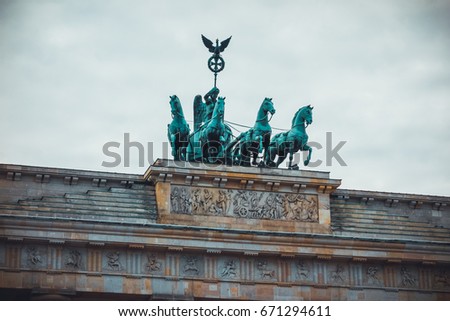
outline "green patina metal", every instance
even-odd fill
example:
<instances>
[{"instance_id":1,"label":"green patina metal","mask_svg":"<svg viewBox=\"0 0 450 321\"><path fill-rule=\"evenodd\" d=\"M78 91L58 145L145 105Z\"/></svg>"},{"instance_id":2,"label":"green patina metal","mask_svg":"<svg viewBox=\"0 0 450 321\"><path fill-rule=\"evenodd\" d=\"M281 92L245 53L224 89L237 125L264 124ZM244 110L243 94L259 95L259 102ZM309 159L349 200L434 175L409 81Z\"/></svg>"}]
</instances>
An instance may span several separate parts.
<instances>
[{"instance_id":1,"label":"green patina metal","mask_svg":"<svg viewBox=\"0 0 450 321\"><path fill-rule=\"evenodd\" d=\"M307 159L303 162L306 167L311 159L312 148L307 145L308 140L308 136L306 133L306 127L312 123L312 113L313 107L309 106L301 107L295 114L292 121L291 130L277 134L272 139L264 156L266 164L270 167L278 167L286 158L289 153L289 163L288 168L293 169L298 169L298 165L292 165L293 154L300 150L303 151L308 151ZM278 158L276 162L274 162L276 155Z\"/></svg>"},{"instance_id":2,"label":"green patina metal","mask_svg":"<svg viewBox=\"0 0 450 321\"><path fill-rule=\"evenodd\" d=\"M233 135L231 129L224 120L225 106L225 97L219 97L220 90L216 86L217 74L224 69L225 63L220 54L229 44L231 37L221 42L216 39L216 44L202 35L202 41L212 54L208 61L208 67L214 74L214 87L203 96L197 95L194 99L193 107L194 115L194 129L192 133L185 119L180 101L176 95L170 96L171 113L173 120L168 126L168 136L172 149L172 154L175 160L211 163L231 164L243 166L277 167L289 156L289 169L298 169L298 165L292 165L293 154L299 151L309 151L308 156L304 163L306 167L311 159L312 148L307 145L308 139L305 128L312 123L312 109L310 105L300 108L296 113L292 121L292 127L289 131L277 134L271 139L272 129L269 123L275 111L272 98L265 98L259 108L254 126L239 135L232 140ZM258 164L258 159L262 153L262 159Z\"/></svg>"},{"instance_id":3,"label":"green patina metal","mask_svg":"<svg viewBox=\"0 0 450 321\"><path fill-rule=\"evenodd\" d=\"M185 160L186 150L190 129L185 119L182 107L179 98L175 95L170 96L170 104L171 108L172 122L168 126L168 138L172 148L172 155L175 160Z\"/></svg>"},{"instance_id":4,"label":"green patina metal","mask_svg":"<svg viewBox=\"0 0 450 321\"><path fill-rule=\"evenodd\" d=\"M204 122L189 136L189 143L187 149L187 160L208 163L226 163L230 156L226 154L226 146L230 143L232 136L232 132L228 125L224 123L225 103L225 98L220 96L214 104L214 107L210 117L206 111L203 115ZM202 105L198 101L198 97L194 101L194 111L196 106L200 110ZM202 112L194 112L194 116L200 117ZM203 106L207 111L207 103L205 102ZM194 118L194 124L200 123Z\"/></svg>"},{"instance_id":5,"label":"green patina metal","mask_svg":"<svg viewBox=\"0 0 450 321\"><path fill-rule=\"evenodd\" d=\"M206 36L201 35L204 45L210 50L208 51L214 54L208 59L208 67L214 74L214 87L216 87L217 78L217 74L223 70L225 66L225 60L221 57L220 53L224 51L229 44L231 37L230 37L223 41L219 45L219 41L220 40L216 39L216 45L214 45L212 41L205 37Z\"/></svg>"},{"instance_id":6,"label":"green patina metal","mask_svg":"<svg viewBox=\"0 0 450 321\"><path fill-rule=\"evenodd\" d=\"M211 120L214 108L220 91L217 87L213 87L209 92L204 95L204 103L202 100L202 95L197 95L194 99L194 106L193 104L194 112L194 131L197 131L201 125L206 123Z\"/></svg>"},{"instance_id":7,"label":"green patina metal","mask_svg":"<svg viewBox=\"0 0 450 321\"><path fill-rule=\"evenodd\" d=\"M237 137L227 146L227 150L231 153L233 164L244 166L256 165L263 166L265 165L263 159L258 165L257 158L262 152L266 152L269 145L272 131L272 129L269 123L269 113L271 116L275 113L275 109L273 105L272 98L265 98L258 111L254 126L247 131L242 133ZM251 158L253 159L251 163Z\"/></svg>"}]
</instances>

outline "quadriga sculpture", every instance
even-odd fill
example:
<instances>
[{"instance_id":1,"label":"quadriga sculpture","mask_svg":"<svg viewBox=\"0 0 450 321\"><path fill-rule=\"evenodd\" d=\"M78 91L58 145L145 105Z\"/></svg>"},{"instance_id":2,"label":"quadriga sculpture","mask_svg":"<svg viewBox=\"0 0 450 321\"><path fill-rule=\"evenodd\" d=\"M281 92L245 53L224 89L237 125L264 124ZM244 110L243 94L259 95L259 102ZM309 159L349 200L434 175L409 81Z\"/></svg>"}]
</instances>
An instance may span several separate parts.
<instances>
[{"instance_id":1,"label":"quadriga sculpture","mask_svg":"<svg viewBox=\"0 0 450 321\"><path fill-rule=\"evenodd\" d=\"M244 166L250 166L250 161L253 157L252 165L258 165L257 160L258 155L264 151L265 153L269 145L272 129L269 123L269 113L271 116L275 113L275 109L273 105L272 98L265 98L262 103L258 111L255 123L253 127L247 131L242 133L226 147L231 155L233 164ZM261 166L264 166L264 161L262 161Z\"/></svg>"},{"instance_id":2,"label":"quadriga sculpture","mask_svg":"<svg viewBox=\"0 0 450 321\"><path fill-rule=\"evenodd\" d=\"M312 148L307 145L308 140L308 136L306 133L306 127L312 123L312 113L313 107L306 105L308 106L301 107L295 114L292 121L292 125L289 131L280 133L274 136L273 137L267 149L264 157L265 159L265 163L270 167L278 167L286 158L289 153L289 162L288 169L298 169L298 164L292 165L293 155L298 151L308 151L307 159L303 162L306 167L311 159ZM278 156L277 161L274 162L276 156Z\"/></svg>"},{"instance_id":3,"label":"quadriga sculpture","mask_svg":"<svg viewBox=\"0 0 450 321\"><path fill-rule=\"evenodd\" d=\"M170 96L170 104L171 108L172 122L168 126L168 138L172 148L172 155L174 158L174 160L186 160L186 148L188 144L190 129L185 119L183 111L179 98L175 95Z\"/></svg>"},{"instance_id":4,"label":"quadriga sculpture","mask_svg":"<svg viewBox=\"0 0 450 321\"><path fill-rule=\"evenodd\" d=\"M225 99L224 97L219 97L215 105L210 119L206 119L206 122L202 125L190 135L188 148L187 151L187 159L190 161L199 161L207 163L224 163L227 157L225 148L230 142L232 135L231 129L224 123Z\"/></svg>"}]
</instances>

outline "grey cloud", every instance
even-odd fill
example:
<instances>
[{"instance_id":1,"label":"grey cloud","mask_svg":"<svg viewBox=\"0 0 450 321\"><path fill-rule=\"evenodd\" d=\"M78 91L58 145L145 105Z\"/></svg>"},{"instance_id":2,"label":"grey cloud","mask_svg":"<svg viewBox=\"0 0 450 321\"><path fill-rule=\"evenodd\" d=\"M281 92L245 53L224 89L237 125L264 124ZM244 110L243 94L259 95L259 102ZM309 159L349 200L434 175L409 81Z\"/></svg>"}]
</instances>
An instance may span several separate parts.
<instances>
[{"instance_id":1,"label":"grey cloud","mask_svg":"<svg viewBox=\"0 0 450 321\"><path fill-rule=\"evenodd\" d=\"M170 120L168 95L176 94L180 97L187 117L192 119L192 99L197 94L204 94L212 84L212 76L205 65L209 54L200 41L200 34L221 39L233 35L231 44L224 53L227 66L219 76L220 91L227 99L226 119L252 125L264 96L273 97L277 112L272 121L274 127L288 127L296 108L310 103L315 105L314 122L308 129L311 139L325 144L325 132L332 131L335 141L347 140L341 154L349 166L320 167L343 181L345 188L376 189L431 194L447 194L450 189L450 171L446 168L450 160L449 138L450 67L449 6L447 1L386 1L371 2L349 1L194 1L135 1L131 3L122 1L50 1L30 2L26 1L0 2L0 108L1 162L106 170L100 166L105 159L101 147L108 141L123 142L124 132L144 144L153 140L156 154L161 155L167 124ZM135 165L130 168L118 167L116 171L142 173L145 169ZM315 151L316 156L324 157L323 151Z\"/></svg>"}]
</instances>

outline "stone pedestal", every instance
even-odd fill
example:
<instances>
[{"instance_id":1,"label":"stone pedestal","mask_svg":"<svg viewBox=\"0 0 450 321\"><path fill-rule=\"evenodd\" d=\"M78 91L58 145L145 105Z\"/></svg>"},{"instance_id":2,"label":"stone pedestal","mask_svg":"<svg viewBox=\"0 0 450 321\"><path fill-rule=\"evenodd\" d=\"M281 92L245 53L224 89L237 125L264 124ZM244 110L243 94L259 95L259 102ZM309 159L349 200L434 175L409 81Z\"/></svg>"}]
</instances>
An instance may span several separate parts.
<instances>
[{"instance_id":1,"label":"stone pedestal","mask_svg":"<svg viewBox=\"0 0 450 321\"><path fill-rule=\"evenodd\" d=\"M311 171L230 166L180 162L168 160L157 160L145 174L145 179L155 183L158 212L158 223L192 226L203 226L226 229L253 230L285 232L301 232L319 234L330 234L330 195L340 184L340 180L330 179L328 172Z\"/></svg>"}]
</instances>

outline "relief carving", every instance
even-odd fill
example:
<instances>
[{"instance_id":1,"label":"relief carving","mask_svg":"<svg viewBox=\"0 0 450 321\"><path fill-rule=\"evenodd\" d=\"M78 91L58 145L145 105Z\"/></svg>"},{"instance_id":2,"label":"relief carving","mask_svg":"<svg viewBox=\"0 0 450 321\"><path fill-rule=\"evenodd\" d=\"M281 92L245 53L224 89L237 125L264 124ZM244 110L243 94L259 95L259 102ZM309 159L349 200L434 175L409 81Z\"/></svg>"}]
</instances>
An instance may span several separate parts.
<instances>
[{"instance_id":1,"label":"relief carving","mask_svg":"<svg viewBox=\"0 0 450 321\"><path fill-rule=\"evenodd\" d=\"M303 261L299 261L296 265L296 270L297 268L296 274L298 279L303 280L310 280L310 272L306 265Z\"/></svg>"},{"instance_id":2,"label":"relief carving","mask_svg":"<svg viewBox=\"0 0 450 321\"><path fill-rule=\"evenodd\" d=\"M238 190L236 195L234 195L233 200L233 213L235 216L247 218L262 218L263 214L259 205L262 198L263 194L252 191L248 191Z\"/></svg>"},{"instance_id":3,"label":"relief carving","mask_svg":"<svg viewBox=\"0 0 450 321\"><path fill-rule=\"evenodd\" d=\"M123 269L121 264L119 260L120 256L120 253L116 251L112 252L108 252L106 255L107 259L107 268L114 271L119 271Z\"/></svg>"},{"instance_id":4,"label":"relief carving","mask_svg":"<svg viewBox=\"0 0 450 321\"><path fill-rule=\"evenodd\" d=\"M287 194L285 198L284 205L284 212L290 219L295 220L302 221L317 222L318 218L317 201L312 196L309 200L305 195L299 194Z\"/></svg>"},{"instance_id":5,"label":"relief carving","mask_svg":"<svg viewBox=\"0 0 450 321\"><path fill-rule=\"evenodd\" d=\"M331 271L331 274L330 274L332 282L339 283L343 283L345 282L344 267L340 264L339 264L335 267L337 268L333 271Z\"/></svg>"},{"instance_id":6,"label":"relief carving","mask_svg":"<svg viewBox=\"0 0 450 321\"><path fill-rule=\"evenodd\" d=\"M369 266L367 269L366 273L367 277L367 283L371 285L379 285L382 283L378 277L378 267L373 266Z\"/></svg>"},{"instance_id":7,"label":"relief carving","mask_svg":"<svg viewBox=\"0 0 450 321\"><path fill-rule=\"evenodd\" d=\"M146 267L147 271L151 273L152 272L157 272L161 270L161 266L162 266L161 262L157 260L156 256L153 254L148 254L147 257L148 263L147 261Z\"/></svg>"},{"instance_id":8,"label":"relief carving","mask_svg":"<svg viewBox=\"0 0 450 321\"><path fill-rule=\"evenodd\" d=\"M66 267L71 267L69 268L77 269L81 268L81 266L82 258L81 253L76 250L71 250L67 256L65 258L65 263Z\"/></svg>"},{"instance_id":9,"label":"relief carving","mask_svg":"<svg viewBox=\"0 0 450 321\"><path fill-rule=\"evenodd\" d=\"M434 274L434 283L435 287L441 288L446 287L450 287L450 277L447 272L448 271L442 270Z\"/></svg>"},{"instance_id":10,"label":"relief carving","mask_svg":"<svg viewBox=\"0 0 450 321\"><path fill-rule=\"evenodd\" d=\"M241 190L234 190L207 188L173 186L170 197L171 211L178 214L212 215L236 217L255 219L289 220L293 221L318 222L318 204L316 195L310 195L287 193L282 193L264 192Z\"/></svg>"},{"instance_id":11,"label":"relief carving","mask_svg":"<svg viewBox=\"0 0 450 321\"><path fill-rule=\"evenodd\" d=\"M275 277L275 270L268 269L267 266L268 265L266 261L259 261L257 264L257 268L260 272L260 275L261 279L267 279L265 278L271 279Z\"/></svg>"},{"instance_id":12,"label":"relief carving","mask_svg":"<svg viewBox=\"0 0 450 321\"><path fill-rule=\"evenodd\" d=\"M184 270L183 268L184 273L189 274L199 275L200 271L198 265L197 267L197 263L198 259L197 258L193 256L188 256L190 257L186 257L186 263L184 266Z\"/></svg>"},{"instance_id":13,"label":"relief carving","mask_svg":"<svg viewBox=\"0 0 450 321\"><path fill-rule=\"evenodd\" d=\"M27 255L28 262L30 265L35 266L39 265L43 263L43 259L41 254L37 248L31 247L29 248L27 248L27 252L28 256Z\"/></svg>"},{"instance_id":14,"label":"relief carving","mask_svg":"<svg viewBox=\"0 0 450 321\"><path fill-rule=\"evenodd\" d=\"M218 199L216 203L213 208L215 213L216 213L220 215L224 215L227 213L231 198L230 193L228 190L219 190L219 194Z\"/></svg>"},{"instance_id":15,"label":"relief carving","mask_svg":"<svg viewBox=\"0 0 450 321\"><path fill-rule=\"evenodd\" d=\"M401 280L401 285L407 287L416 285L417 281L413 276L411 272L410 273L406 267L401 267L400 274L401 272L401 276L402 282Z\"/></svg>"},{"instance_id":16,"label":"relief carving","mask_svg":"<svg viewBox=\"0 0 450 321\"><path fill-rule=\"evenodd\" d=\"M220 275L221 277L228 278L236 278L237 276L237 266L235 261L234 260L230 260L226 262L225 261L224 267L221 272Z\"/></svg>"},{"instance_id":17,"label":"relief carving","mask_svg":"<svg viewBox=\"0 0 450 321\"><path fill-rule=\"evenodd\" d=\"M172 211L176 213L190 213L191 211L191 201L186 188L178 188L176 187L172 189L170 197Z\"/></svg>"}]
</instances>

